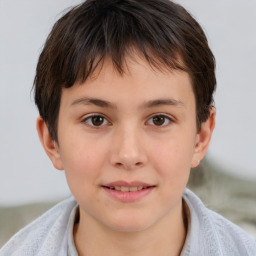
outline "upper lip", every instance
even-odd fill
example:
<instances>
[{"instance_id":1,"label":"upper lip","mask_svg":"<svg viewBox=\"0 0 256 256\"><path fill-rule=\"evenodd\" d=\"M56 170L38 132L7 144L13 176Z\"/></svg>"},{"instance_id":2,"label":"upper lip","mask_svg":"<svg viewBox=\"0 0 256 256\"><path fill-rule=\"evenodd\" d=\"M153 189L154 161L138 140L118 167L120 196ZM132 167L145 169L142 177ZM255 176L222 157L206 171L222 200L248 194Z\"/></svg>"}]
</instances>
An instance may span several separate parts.
<instances>
[{"instance_id":1,"label":"upper lip","mask_svg":"<svg viewBox=\"0 0 256 256\"><path fill-rule=\"evenodd\" d=\"M123 181L119 180L121 181L116 181L102 185L105 187L116 187L114 186L127 187L153 187L154 185L139 181L133 181L131 182Z\"/></svg>"}]
</instances>

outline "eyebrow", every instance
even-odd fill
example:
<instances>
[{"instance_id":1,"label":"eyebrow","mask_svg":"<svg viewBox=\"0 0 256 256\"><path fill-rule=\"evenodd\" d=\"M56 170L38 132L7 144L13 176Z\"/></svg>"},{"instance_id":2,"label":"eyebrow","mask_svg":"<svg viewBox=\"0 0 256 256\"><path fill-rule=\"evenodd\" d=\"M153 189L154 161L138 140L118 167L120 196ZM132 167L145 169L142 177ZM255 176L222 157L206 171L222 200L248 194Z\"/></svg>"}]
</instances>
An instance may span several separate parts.
<instances>
[{"instance_id":1,"label":"eyebrow","mask_svg":"<svg viewBox=\"0 0 256 256\"><path fill-rule=\"evenodd\" d=\"M71 103L71 106L80 104L87 105L95 105L100 107L109 108L116 108L116 105L112 104L112 103L105 100L94 98L79 98L81 99L77 99ZM160 106L164 105L175 106L184 106L184 103L178 100L172 99L155 99L157 100L152 100L144 103L139 107L142 108L148 108Z\"/></svg>"},{"instance_id":2,"label":"eyebrow","mask_svg":"<svg viewBox=\"0 0 256 256\"><path fill-rule=\"evenodd\" d=\"M184 103L178 100L172 99L159 99L155 100L149 101L143 104L142 107L143 108L148 108L160 106L164 105L175 106L184 106Z\"/></svg>"},{"instance_id":3,"label":"eyebrow","mask_svg":"<svg viewBox=\"0 0 256 256\"><path fill-rule=\"evenodd\" d=\"M78 99L72 102L71 106L79 104L88 105L95 105L100 107L111 108L117 108L113 104L107 101L95 98L81 98L79 99Z\"/></svg>"}]
</instances>

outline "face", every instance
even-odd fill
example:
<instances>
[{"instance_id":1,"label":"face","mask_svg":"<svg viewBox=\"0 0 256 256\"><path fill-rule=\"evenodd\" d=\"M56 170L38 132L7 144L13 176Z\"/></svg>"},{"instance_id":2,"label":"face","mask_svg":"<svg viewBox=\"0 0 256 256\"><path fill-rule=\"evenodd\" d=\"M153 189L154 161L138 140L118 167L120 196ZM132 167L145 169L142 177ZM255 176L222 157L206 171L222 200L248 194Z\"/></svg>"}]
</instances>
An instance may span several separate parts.
<instances>
[{"instance_id":1,"label":"face","mask_svg":"<svg viewBox=\"0 0 256 256\"><path fill-rule=\"evenodd\" d=\"M195 166L205 153L207 145L203 125L202 134L197 132L195 99L188 73L180 71L166 72L155 71L144 61L136 58L136 61L128 60L128 69L122 76L116 72L110 61L106 60L102 68L95 76L90 78L84 84L76 84L71 88L63 89L61 100L58 124L58 144L53 142L51 152L47 152L57 169L64 169L69 186L80 207L81 218L113 230L124 231L135 231L144 230L153 226L166 218L173 218L180 213L182 197L189 175L191 167ZM48 135L41 135L41 140L45 145L44 138ZM40 124L38 130L40 135Z\"/></svg>"}]
</instances>

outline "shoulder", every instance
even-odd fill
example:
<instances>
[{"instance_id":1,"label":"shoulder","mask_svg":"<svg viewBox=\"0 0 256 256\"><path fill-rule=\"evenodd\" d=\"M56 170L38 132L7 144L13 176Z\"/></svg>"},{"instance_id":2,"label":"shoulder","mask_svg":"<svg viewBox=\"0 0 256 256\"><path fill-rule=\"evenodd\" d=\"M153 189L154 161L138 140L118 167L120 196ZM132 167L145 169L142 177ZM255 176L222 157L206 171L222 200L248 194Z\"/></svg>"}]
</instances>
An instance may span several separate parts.
<instances>
[{"instance_id":1,"label":"shoulder","mask_svg":"<svg viewBox=\"0 0 256 256\"><path fill-rule=\"evenodd\" d=\"M191 217L189 235L187 247L191 250L195 251L200 249L201 252L204 251L204 255L230 255L237 256L241 255L246 256L252 256L256 255L256 240L250 236L239 227L233 223L229 221L222 216L213 211L212 211L205 207L201 200L192 192L186 188L183 198L188 206Z\"/></svg>"},{"instance_id":2,"label":"shoulder","mask_svg":"<svg viewBox=\"0 0 256 256\"><path fill-rule=\"evenodd\" d=\"M37 219L14 235L0 250L0 256L24 256L22 255L30 256L57 255L56 252L58 252L60 247L63 243L70 215L73 209L77 204L73 197L71 197L63 201L58 204L49 210ZM56 253L50 254L49 249Z\"/></svg>"},{"instance_id":3,"label":"shoulder","mask_svg":"<svg viewBox=\"0 0 256 256\"><path fill-rule=\"evenodd\" d=\"M208 211L209 217L216 232L216 236L218 237L220 246L221 248L225 248L226 251L233 255L236 253L235 255L239 255L252 256L256 255L256 240L239 227L222 216L213 211L207 209Z\"/></svg>"}]
</instances>

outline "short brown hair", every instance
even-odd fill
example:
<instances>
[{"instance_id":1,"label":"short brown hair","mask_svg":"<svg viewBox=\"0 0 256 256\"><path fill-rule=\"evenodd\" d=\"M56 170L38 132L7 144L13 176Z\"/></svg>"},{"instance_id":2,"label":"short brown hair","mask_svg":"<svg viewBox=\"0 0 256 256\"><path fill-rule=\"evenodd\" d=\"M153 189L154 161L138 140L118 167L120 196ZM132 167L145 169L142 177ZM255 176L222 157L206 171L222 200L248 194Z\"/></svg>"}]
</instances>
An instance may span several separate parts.
<instances>
[{"instance_id":1,"label":"short brown hair","mask_svg":"<svg viewBox=\"0 0 256 256\"><path fill-rule=\"evenodd\" d=\"M122 75L124 60L127 54L132 49L136 49L143 55L153 68L181 69L189 73L191 79L196 101L196 108L197 126L199 131L202 123L209 117L209 109L213 102L213 93L216 87L215 68L215 59L208 45L207 39L202 29L195 19L181 6L169 0L88 0L83 3L71 9L57 21L47 39L39 59L34 82L35 102L43 119L46 123L52 138L57 141L57 126L62 88L70 88L78 81L84 82L104 60L106 56L110 57L117 71ZM179 62L180 57L183 64Z\"/></svg>"}]
</instances>

